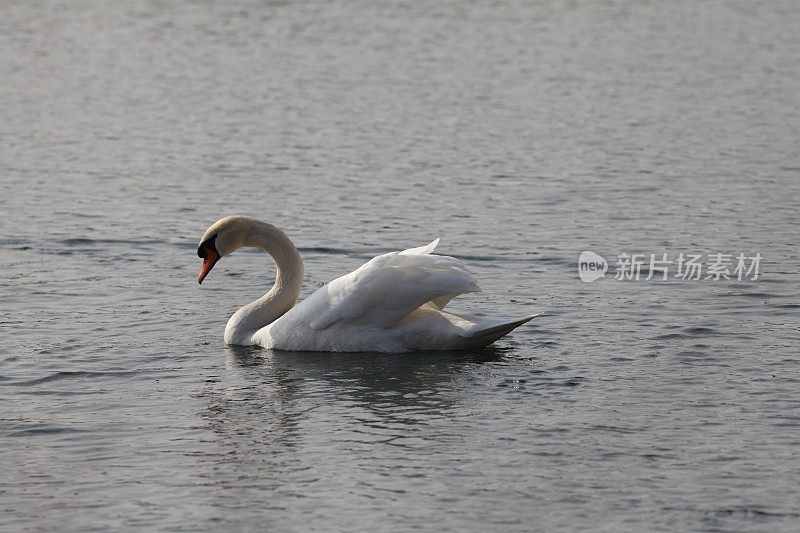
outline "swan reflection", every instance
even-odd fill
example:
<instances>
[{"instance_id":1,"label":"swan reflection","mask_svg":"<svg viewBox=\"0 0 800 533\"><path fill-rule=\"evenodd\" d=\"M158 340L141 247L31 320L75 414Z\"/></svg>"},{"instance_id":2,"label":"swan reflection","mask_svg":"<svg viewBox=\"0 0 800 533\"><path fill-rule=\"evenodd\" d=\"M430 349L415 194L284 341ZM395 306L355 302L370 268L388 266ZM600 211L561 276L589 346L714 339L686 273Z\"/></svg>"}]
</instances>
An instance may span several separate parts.
<instances>
[{"instance_id":1,"label":"swan reflection","mask_svg":"<svg viewBox=\"0 0 800 533\"><path fill-rule=\"evenodd\" d=\"M278 501L296 501L331 492L332 497L355 483L354 468L383 488L406 479L428 476L427 469L408 457L442 446L461 449L464 437L451 419L471 410L469 397L460 395L476 366L500 360L508 349L491 348L470 352L426 352L402 354L274 352L248 347L227 347L225 365L218 382L210 379L201 395L208 403L201 416L216 439L211 446L217 452L201 454L197 459L205 465L205 481L226 490L218 491L213 505L221 507L237 506L239 491L247 490L249 503L273 509Z\"/></svg>"},{"instance_id":2,"label":"swan reflection","mask_svg":"<svg viewBox=\"0 0 800 533\"><path fill-rule=\"evenodd\" d=\"M424 445L419 439L435 439L436 435L422 430L440 419L452 417L460 401L458 381L469 375L469 369L478 365L499 360L508 349L491 347L471 352L422 352L401 354L343 353L338 354L299 352L269 351L248 347L227 347L225 371L218 383L209 383L203 395L209 403L202 416L229 452L259 451L281 454L299 447L313 448L332 438L340 444L347 442L351 445L383 443L398 446Z\"/></svg>"}]
</instances>

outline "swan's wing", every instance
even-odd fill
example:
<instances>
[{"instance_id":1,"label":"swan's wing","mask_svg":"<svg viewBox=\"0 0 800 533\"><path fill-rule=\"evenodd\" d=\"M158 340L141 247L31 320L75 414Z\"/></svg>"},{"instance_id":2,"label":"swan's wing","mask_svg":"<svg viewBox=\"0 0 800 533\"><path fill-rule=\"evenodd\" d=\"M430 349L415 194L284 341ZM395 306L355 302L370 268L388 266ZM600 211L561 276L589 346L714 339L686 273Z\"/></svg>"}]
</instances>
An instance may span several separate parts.
<instances>
[{"instance_id":1,"label":"swan's wing","mask_svg":"<svg viewBox=\"0 0 800 533\"><path fill-rule=\"evenodd\" d=\"M308 325L315 329L324 329L341 320L346 320L383 328L390 327L424 304L431 302L440 309L452 298L463 293L480 291L479 287L458 259L446 256L435 255L431 253L438 243L437 239L428 245L399 252L393 252L375 257L356 271L336 279L320 290L321 294Z\"/></svg>"}]
</instances>

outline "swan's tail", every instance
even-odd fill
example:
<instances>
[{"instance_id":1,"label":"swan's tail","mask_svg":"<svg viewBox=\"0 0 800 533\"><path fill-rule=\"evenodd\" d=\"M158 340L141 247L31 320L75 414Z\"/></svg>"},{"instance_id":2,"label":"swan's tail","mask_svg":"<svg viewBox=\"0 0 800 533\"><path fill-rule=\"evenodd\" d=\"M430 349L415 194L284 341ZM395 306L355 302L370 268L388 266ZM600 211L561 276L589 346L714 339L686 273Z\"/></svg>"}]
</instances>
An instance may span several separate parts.
<instances>
[{"instance_id":1,"label":"swan's tail","mask_svg":"<svg viewBox=\"0 0 800 533\"><path fill-rule=\"evenodd\" d=\"M468 340L468 345L476 347L485 346L502 337L521 325L526 323L541 315L540 313L508 321L481 323L476 324L464 331L460 336Z\"/></svg>"}]
</instances>

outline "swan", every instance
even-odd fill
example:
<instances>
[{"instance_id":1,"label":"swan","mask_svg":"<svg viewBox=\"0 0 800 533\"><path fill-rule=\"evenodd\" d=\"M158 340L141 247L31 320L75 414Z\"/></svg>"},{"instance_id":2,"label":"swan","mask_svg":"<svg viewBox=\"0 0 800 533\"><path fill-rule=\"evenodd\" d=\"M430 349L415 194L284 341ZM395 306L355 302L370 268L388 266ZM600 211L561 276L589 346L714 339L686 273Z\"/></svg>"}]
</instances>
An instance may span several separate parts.
<instances>
[{"instance_id":1,"label":"swan","mask_svg":"<svg viewBox=\"0 0 800 533\"><path fill-rule=\"evenodd\" d=\"M438 238L426 246L378 255L356 270L330 282L296 305L304 275L303 263L297 249L283 231L268 223L244 216L229 216L216 221L204 234L196 252L203 261L197 280L201 284L220 259L243 247L257 248L271 255L277 268L274 286L265 295L235 312L226 324L224 342L230 345L251 345L280 350L337 352L403 352L419 350L462 350L486 346L539 315L532 315L512 320L478 320L444 311L445 304L460 294L481 291L460 260L432 253L439 242Z\"/></svg>"}]
</instances>

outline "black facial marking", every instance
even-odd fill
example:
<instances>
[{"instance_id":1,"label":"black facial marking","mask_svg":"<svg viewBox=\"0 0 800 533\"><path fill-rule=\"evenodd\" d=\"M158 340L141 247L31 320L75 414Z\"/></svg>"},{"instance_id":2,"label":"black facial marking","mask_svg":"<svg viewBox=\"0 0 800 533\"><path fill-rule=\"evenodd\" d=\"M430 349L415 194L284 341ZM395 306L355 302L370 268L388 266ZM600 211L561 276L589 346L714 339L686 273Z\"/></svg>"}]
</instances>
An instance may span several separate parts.
<instances>
[{"instance_id":1,"label":"black facial marking","mask_svg":"<svg viewBox=\"0 0 800 533\"><path fill-rule=\"evenodd\" d=\"M218 256L220 255L216 248L215 243L218 234L211 235L212 236L200 243L197 250L197 254L201 259L206 259L208 249L213 250Z\"/></svg>"}]
</instances>

